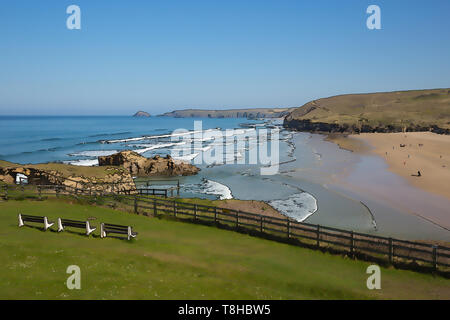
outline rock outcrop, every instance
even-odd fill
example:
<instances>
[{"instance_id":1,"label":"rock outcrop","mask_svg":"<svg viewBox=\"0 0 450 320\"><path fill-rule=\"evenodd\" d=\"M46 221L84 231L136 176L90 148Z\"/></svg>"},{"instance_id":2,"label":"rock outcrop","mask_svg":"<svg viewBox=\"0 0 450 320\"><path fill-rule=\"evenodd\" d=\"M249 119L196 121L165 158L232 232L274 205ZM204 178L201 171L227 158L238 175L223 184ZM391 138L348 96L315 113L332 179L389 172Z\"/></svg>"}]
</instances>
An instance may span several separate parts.
<instances>
[{"instance_id":1,"label":"rock outcrop","mask_svg":"<svg viewBox=\"0 0 450 320\"><path fill-rule=\"evenodd\" d=\"M131 151L123 151L107 156L98 156L99 166L120 166L124 168L133 176L175 176L180 175L184 176L197 174L200 169L189 163L179 160L173 160L169 154L164 158L157 155L152 158L146 158L135 152Z\"/></svg>"},{"instance_id":2,"label":"rock outcrop","mask_svg":"<svg viewBox=\"0 0 450 320\"><path fill-rule=\"evenodd\" d=\"M283 125L286 128L304 132L329 133L343 133L347 134L364 133L376 133L374 132L383 133L408 132L423 132L428 131L439 134L450 134L450 129L441 128L435 125L428 126L412 125L407 126L393 125L379 125L375 126L369 125L341 124L320 122L313 122L308 119L304 120L290 119L285 119Z\"/></svg>"},{"instance_id":3,"label":"rock outcrop","mask_svg":"<svg viewBox=\"0 0 450 320\"><path fill-rule=\"evenodd\" d=\"M76 189L83 190L88 192L121 193L134 194L136 191L136 186L130 174L122 168L106 167L102 169L91 167L79 167L70 165L55 163L32 165L24 165L2 162L0 165L0 180L6 183L11 184L15 184L18 173L27 177L27 183L31 185L58 185L67 187L67 190L72 191Z\"/></svg>"}]
</instances>

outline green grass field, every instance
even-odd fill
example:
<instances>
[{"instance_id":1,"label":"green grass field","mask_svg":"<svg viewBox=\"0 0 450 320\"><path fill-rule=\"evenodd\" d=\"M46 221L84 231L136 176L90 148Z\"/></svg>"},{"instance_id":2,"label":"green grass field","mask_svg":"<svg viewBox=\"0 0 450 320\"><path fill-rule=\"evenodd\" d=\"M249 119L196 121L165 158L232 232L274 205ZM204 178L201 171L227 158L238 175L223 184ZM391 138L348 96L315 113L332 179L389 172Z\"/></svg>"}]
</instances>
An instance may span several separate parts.
<instances>
[{"instance_id":1,"label":"green grass field","mask_svg":"<svg viewBox=\"0 0 450 320\"><path fill-rule=\"evenodd\" d=\"M43 201L0 201L0 299L417 299L450 299L450 280L432 275L390 268L381 268L381 290L368 290L366 286L366 269L371 263L359 261L211 227L163 219L150 218L100 207L77 204L55 199ZM131 242L112 238L100 239L98 230L90 237L72 232L43 231L29 227L17 228L17 216L19 212L36 215L46 215L54 221L58 217L78 219L95 218L92 225L97 226L102 222L130 225L139 233L138 238ZM81 290L69 290L66 286L67 275L66 270L69 265L78 265L81 269Z\"/></svg>"}]
</instances>

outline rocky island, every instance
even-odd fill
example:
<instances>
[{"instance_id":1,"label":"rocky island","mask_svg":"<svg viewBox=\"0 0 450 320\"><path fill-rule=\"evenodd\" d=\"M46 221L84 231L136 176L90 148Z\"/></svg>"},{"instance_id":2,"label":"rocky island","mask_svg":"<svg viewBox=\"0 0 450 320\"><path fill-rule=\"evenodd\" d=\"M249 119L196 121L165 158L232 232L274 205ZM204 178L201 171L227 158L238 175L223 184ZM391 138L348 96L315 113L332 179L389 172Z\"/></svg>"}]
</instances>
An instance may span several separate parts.
<instances>
[{"instance_id":1,"label":"rocky island","mask_svg":"<svg viewBox=\"0 0 450 320\"><path fill-rule=\"evenodd\" d=\"M143 111L139 111L137 112L132 116L135 117L148 117L152 116L148 113Z\"/></svg>"}]
</instances>

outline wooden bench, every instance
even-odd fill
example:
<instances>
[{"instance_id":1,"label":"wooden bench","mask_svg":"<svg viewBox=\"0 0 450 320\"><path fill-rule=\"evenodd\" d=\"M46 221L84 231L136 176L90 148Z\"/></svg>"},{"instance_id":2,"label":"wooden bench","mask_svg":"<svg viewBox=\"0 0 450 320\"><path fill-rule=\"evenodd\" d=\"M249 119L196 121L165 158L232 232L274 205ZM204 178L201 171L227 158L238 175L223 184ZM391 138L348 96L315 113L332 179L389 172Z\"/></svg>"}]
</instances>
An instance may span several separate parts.
<instances>
[{"instance_id":1,"label":"wooden bench","mask_svg":"<svg viewBox=\"0 0 450 320\"><path fill-rule=\"evenodd\" d=\"M102 223L101 226L101 238L105 238L110 233L122 234L127 235L127 239L131 241L131 238L135 238L137 236L137 232L133 231L131 226L125 226L112 224Z\"/></svg>"},{"instance_id":2,"label":"wooden bench","mask_svg":"<svg viewBox=\"0 0 450 320\"><path fill-rule=\"evenodd\" d=\"M25 225L25 222L36 223L43 223L44 225L44 230L46 230L51 227L54 223L55 222L50 222L47 217L20 214L18 216L19 223L19 227L21 227Z\"/></svg>"},{"instance_id":3,"label":"wooden bench","mask_svg":"<svg viewBox=\"0 0 450 320\"><path fill-rule=\"evenodd\" d=\"M86 230L86 235L89 236L92 232L96 230L96 227L91 227L89 221L79 221L75 220L65 219L58 218L58 232L61 232L67 227L77 228Z\"/></svg>"}]
</instances>

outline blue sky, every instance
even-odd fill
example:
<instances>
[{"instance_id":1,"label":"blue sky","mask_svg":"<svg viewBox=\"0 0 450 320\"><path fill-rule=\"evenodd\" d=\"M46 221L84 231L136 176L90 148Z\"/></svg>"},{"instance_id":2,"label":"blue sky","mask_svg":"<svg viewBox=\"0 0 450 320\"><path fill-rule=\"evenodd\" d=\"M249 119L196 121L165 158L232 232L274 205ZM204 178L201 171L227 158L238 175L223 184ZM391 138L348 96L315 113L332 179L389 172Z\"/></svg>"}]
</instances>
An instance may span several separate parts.
<instances>
[{"instance_id":1,"label":"blue sky","mask_svg":"<svg viewBox=\"0 0 450 320\"><path fill-rule=\"evenodd\" d=\"M48 0L44 1L2 0L0 4L0 114L62 114L131 114L139 108L155 114L182 108L291 107L301 105L312 99L340 94L411 89L450 87L450 1L378 0L315 1L253 0L201 1L192 0L174 1L116 1ZM76 3L81 9L81 30L67 30L66 25L66 7ZM366 9L371 3L381 7L381 30L367 30L366 25Z\"/></svg>"}]
</instances>

